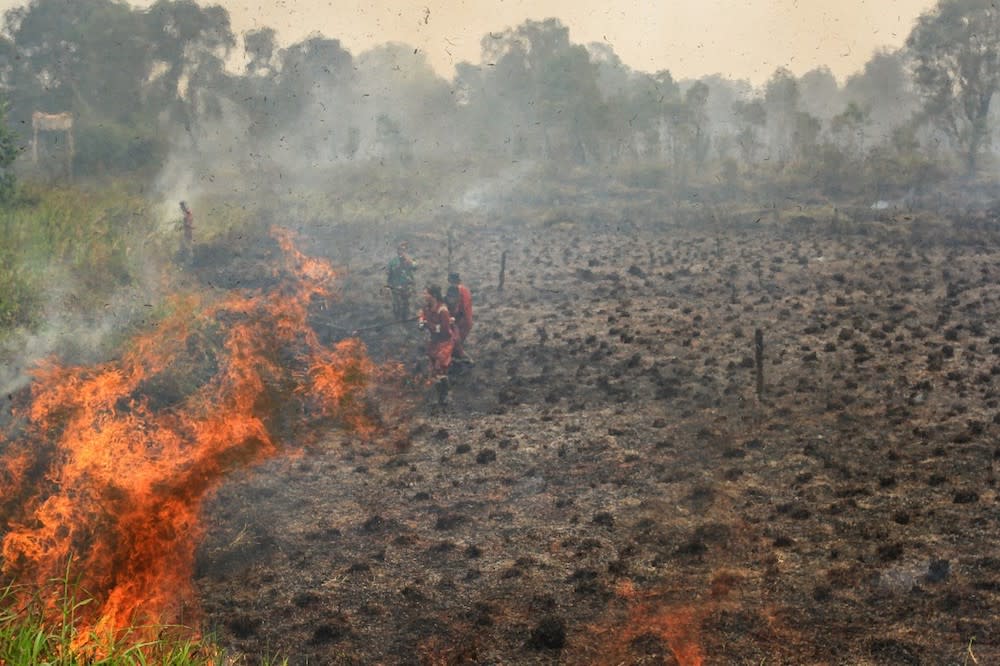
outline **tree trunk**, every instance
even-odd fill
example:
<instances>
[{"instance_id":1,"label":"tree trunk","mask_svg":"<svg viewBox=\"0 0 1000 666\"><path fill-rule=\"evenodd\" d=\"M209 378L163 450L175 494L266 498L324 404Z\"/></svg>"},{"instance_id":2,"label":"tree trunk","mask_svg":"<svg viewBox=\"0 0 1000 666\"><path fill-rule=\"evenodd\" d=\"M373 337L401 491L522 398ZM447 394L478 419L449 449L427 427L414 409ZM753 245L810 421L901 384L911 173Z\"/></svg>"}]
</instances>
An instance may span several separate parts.
<instances>
[{"instance_id":1,"label":"tree trunk","mask_svg":"<svg viewBox=\"0 0 1000 666\"><path fill-rule=\"evenodd\" d=\"M966 157L967 175L971 177L975 176L978 166L978 156L985 140L988 136L988 115L992 93L987 93L982 95L978 101L975 117L970 119L971 123L969 146Z\"/></svg>"}]
</instances>

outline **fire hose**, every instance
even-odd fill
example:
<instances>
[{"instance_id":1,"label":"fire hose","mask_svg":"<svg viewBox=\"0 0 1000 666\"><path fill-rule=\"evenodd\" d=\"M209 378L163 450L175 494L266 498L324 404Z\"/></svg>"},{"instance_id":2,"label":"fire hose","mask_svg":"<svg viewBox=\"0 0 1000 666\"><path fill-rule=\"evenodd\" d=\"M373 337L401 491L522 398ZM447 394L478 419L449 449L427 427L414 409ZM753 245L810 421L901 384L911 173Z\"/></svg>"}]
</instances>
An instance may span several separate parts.
<instances>
[{"instance_id":1,"label":"fire hose","mask_svg":"<svg viewBox=\"0 0 1000 666\"><path fill-rule=\"evenodd\" d=\"M394 325L407 323L417 321L420 317L413 317L405 319L387 322L369 326L352 329L336 326L330 326L339 330L348 332L353 336L359 334L357 333L383 329Z\"/></svg>"},{"instance_id":2,"label":"fire hose","mask_svg":"<svg viewBox=\"0 0 1000 666\"><path fill-rule=\"evenodd\" d=\"M408 323L419 320L418 316L405 319L391 321L369 326L352 329L338 326L330 326L332 328L349 333L349 335L354 336L361 332L380 330L394 325ZM406 288L400 286L394 287L390 285L383 285L380 291L394 291Z\"/></svg>"}]
</instances>

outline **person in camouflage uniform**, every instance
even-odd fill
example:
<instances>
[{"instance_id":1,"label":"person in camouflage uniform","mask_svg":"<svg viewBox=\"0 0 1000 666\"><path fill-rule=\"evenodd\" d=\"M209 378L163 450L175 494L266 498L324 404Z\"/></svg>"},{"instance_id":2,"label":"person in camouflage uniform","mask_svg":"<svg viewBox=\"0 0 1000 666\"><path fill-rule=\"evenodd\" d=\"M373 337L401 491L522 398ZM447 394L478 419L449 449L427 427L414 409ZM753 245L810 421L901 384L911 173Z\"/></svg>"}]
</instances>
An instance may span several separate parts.
<instances>
[{"instance_id":1,"label":"person in camouflage uniform","mask_svg":"<svg viewBox=\"0 0 1000 666\"><path fill-rule=\"evenodd\" d=\"M413 294L415 282L415 272L418 266L407 254L408 246L407 242L400 242L397 248L397 256L390 260L387 269L387 283L392 295L392 305L394 318L399 321L409 318L410 310L410 300Z\"/></svg>"}]
</instances>

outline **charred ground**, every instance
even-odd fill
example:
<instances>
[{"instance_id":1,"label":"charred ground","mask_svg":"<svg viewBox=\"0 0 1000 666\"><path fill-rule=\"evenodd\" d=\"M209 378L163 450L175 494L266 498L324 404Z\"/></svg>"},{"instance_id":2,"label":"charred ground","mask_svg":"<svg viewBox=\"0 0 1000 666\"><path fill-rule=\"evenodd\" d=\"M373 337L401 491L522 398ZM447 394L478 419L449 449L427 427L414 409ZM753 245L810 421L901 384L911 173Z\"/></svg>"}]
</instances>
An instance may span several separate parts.
<instances>
[{"instance_id":1,"label":"charred ground","mask_svg":"<svg viewBox=\"0 0 1000 666\"><path fill-rule=\"evenodd\" d=\"M975 213L837 214L822 218L742 214L730 220L619 222L548 220L548 224L490 220L463 228L453 261L476 297L475 368L454 376L451 404L438 410L429 392L404 429L377 446L335 432L294 458L272 461L223 487L208 506L196 580L207 624L224 646L250 657L285 655L292 664L399 663L963 664L1000 662L1000 523L996 482L1000 420L1000 242L990 210ZM341 301L315 312L316 327L330 340L389 318L388 301L379 298L382 265L374 258L345 274ZM373 356L418 366L423 343L417 330L390 327L362 333ZM442 280L447 261L443 226L411 230L422 279ZM198 275L208 281L255 274L266 253L221 266L207 261ZM764 397L755 391L754 332L760 328L765 338ZM509 252L505 288L497 290L500 254ZM321 237L312 251L335 253Z\"/></svg>"}]
</instances>

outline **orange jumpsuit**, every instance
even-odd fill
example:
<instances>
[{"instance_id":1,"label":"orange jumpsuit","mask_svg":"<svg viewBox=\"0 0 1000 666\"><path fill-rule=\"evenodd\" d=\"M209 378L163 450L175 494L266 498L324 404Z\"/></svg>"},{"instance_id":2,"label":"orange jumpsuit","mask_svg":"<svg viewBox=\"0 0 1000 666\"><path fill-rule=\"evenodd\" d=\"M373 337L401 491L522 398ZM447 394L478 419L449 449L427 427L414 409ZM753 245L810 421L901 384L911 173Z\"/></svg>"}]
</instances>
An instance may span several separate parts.
<instances>
[{"instance_id":1,"label":"orange jumpsuit","mask_svg":"<svg viewBox=\"0 0 1000 666\"><path fill-rule=\"evenodd\" d=\"M461 357L464 353L464 343L473 325L473 310L471 292L465 285L457 284L458 297L453 314L457 331L457 338L454 347L454 351L455 355Z\"/></svg>"},{"instance_id":2,"label":"orange jumpsuit","mask_svg":"<svg viewBox=\"0 0 1000 666\"><path fill-rule=\"evenodd\" d=\"M446 374L451 363L453 350L457 335L453 320L446 304L440 302L433 306L425 305L419 316L420 325L431 334L427 349L428 356L435 374L440 375Z\"/></svg>"}]
</instances>

